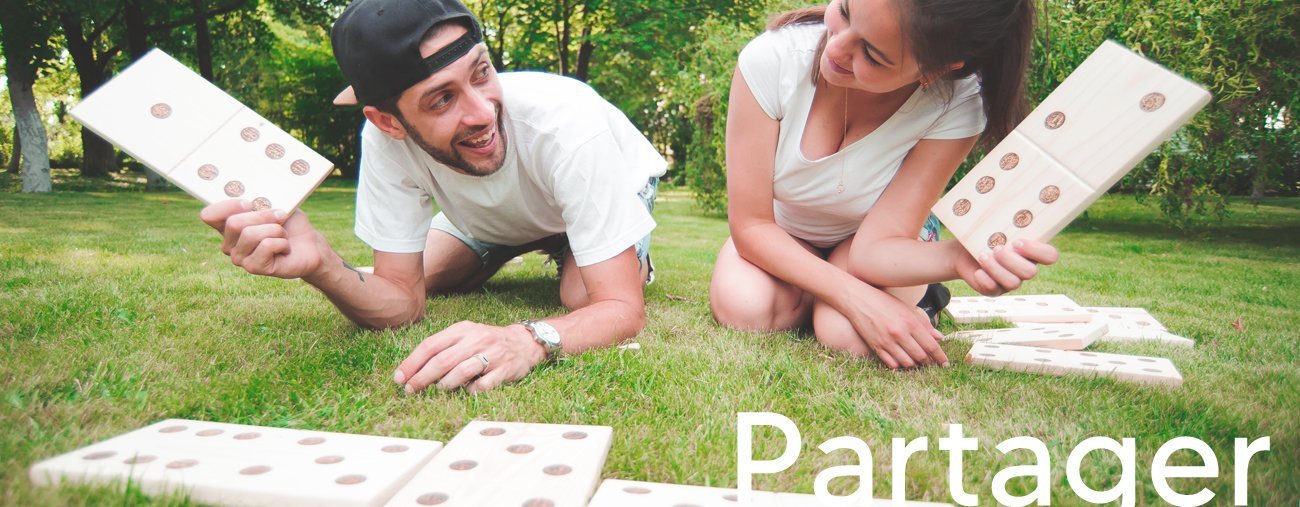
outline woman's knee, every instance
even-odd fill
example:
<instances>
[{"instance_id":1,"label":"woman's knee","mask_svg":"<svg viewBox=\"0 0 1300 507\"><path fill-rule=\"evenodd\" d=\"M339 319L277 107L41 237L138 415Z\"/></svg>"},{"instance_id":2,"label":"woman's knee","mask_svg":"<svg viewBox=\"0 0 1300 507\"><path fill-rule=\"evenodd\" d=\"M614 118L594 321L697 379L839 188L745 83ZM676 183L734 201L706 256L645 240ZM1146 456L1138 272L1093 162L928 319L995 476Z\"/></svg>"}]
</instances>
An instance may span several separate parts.
<instances>
[{"instance_id":1,"label":"woman's knee","mask_svg":"<svg viewBox=\"0 0 1300 507\"><path fill-rule=\"evenodd\" d=\"M710 304L715 321L725 326L745 330L775 330L792 328L806 322L811 305L801 290L776 278L742 258L735 249L734 244L728 239L719 253L714 269L709 291Z\"/></svg>"},{"instance_id":2,"label":"woman's knee","mask_svg":"<svg viewBox=\"0 0 1300 507\"><path fill-rule=\"evenodd\" d=\"M830 349L849 353L857 357L869 356L872 352L848 320L840 314L828 306L819 304L814 310L812 322L814 334L819 342L824 346Z\"/></svg>"},{"instance_id":3,"label":"woman's knee","mask_svg":"<svg viewBox=\"0 0 1300 507\"><path fill-rule=\"evenodd\" d=\"M733 285L722 283L712 283L710 287L710 304L714 318L718 323L727 327L744 330L772 330L777 328L778 310L774 302L775 297L772 293L762 294L763 291L739 290Z\"/></svg>"}]
</instances>

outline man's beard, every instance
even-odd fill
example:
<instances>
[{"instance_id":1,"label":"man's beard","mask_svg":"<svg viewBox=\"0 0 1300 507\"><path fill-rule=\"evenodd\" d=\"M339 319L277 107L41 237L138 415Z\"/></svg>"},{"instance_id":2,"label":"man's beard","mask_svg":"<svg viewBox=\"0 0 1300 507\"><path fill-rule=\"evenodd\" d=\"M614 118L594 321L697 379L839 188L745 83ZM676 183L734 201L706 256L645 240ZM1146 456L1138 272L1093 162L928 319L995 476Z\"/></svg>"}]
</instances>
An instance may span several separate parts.
<instances>
[{"instance_id":1,"label":"man's beard","mask_svg":"<svg viewBox=\"0 0 1300 507\"><path fill-rule=\"evenodd\" d=\"M488 176L495 173L504 165L507 143L501 106L496 107L496 142L500 143L500 159L488 159L485 165L474 165L468 162L455 147L456 141L452 142L447 151L438 149L424 139L418 131L409 124L401 114L395 115L410 137L417 145L438 162L464 174L481 177ZM465 140L481 133L481 129L473 134L459 137Z\"/></svg>"}]
</instances>

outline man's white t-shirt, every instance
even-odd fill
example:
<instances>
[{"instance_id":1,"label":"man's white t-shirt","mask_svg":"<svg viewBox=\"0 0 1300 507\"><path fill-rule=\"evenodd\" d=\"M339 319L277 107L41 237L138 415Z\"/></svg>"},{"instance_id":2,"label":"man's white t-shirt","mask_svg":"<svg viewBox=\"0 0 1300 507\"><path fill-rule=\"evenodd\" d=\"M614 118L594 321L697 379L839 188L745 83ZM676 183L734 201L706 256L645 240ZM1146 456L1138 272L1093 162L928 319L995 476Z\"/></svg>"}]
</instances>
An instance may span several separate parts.
<instances>
[{"instance_id":1,"label":"man's white t-shirt","mask_svg":"<svg viewBox=\"0 0 1300 507\"><path fill-rule=\"evenodd\" d=\"M935 90L917 90L894 115L873 132L836 153L817 160L809 160L802 154L801 143L815 91L811 74L819 41L825 31L824 24L791 25L763 33L748 44L740 54L738 68L766 116L781 122L774 168L774 211L776 223L791 235L823 248L833 246L854 234L896 173L910 150L920 139L960 139L982 133L985 123L977 78L973 76L955 82L951 95ZM841 177L845 191L837 194Z\"/></svg>"},{"instance_id":2,"label":"man's white t-shirt","mask_svg":"<svg viewBox=\"0 0 1300 507\"><path fill-rule=\"evenodd\" d=\"M651 177L663 176L667 163L624 114L584 83L557 75L523 72L501 74L507 151L502 169L487 177L463 175L434 160L410 139L395 141L367 121L362 132L362 156L357 196L356 236L376 250L393 253L423 252L436 204L458 230L474 240L503 245L520 245L565 232L579 267L606 261L635 244L656 226L637 194Z\"/></svg>"}]
</instances>

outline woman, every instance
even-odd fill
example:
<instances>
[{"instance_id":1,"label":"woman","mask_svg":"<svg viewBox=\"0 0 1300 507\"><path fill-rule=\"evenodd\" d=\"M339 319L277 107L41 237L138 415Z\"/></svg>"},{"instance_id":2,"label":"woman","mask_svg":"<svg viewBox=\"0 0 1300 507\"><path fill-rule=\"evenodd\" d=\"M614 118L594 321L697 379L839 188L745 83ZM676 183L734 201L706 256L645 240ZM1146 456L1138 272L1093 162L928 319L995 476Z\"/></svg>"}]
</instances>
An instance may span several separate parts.
<instances>
[{"instance_id":1,"label":"woman","mask_svg":"<svg viewBox=\"0 0 1300 507\"><path fill-rule=\"evenodd\" d=\"M1039 241L1018 241L976 260L955 241L937 241L937 222L927 213L983 131L982 143L991 148L1026 115L1023 90L1033 26L1033 0L832 0L829 5L782 14L742 51L732 85L727 130L727 158L730 238L720 250L709 295L716 320L732 328L772 330L811 326L822 345L862 356L873 354L890 368L949 364L936 340L943 337L917 305L931 283L960 278L981 294L996 295L1015 289L1038 272L1036 265L1055 263L1057 250Z\"/></svg>"}]
</instances>

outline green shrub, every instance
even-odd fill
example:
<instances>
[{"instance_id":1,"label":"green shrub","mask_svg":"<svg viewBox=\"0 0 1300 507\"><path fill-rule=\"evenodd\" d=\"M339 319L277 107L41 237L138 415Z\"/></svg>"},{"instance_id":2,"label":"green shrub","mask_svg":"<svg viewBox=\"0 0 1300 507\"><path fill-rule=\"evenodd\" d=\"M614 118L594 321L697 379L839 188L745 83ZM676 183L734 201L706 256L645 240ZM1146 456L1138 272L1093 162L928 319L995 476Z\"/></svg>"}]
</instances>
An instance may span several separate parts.
<instances>
[{"instance_id":1,"label":"green shrub","mask_svg":"<svg viewBox=\"0 0 1300 507\"><path fill-rule=\"evenodd\" d=\"M714 18L700 25L698 32L701 34L689 59L678 72L663 95L666 113L681 119L679 126L684 129L686 144L674 164L679 166L698 206L708 213L725 214L727 205L725 157L725 134L730 84L737 56L746 43L762 30L760 19L751 24L728 23Z\"/></svg>"}]
</instances>

